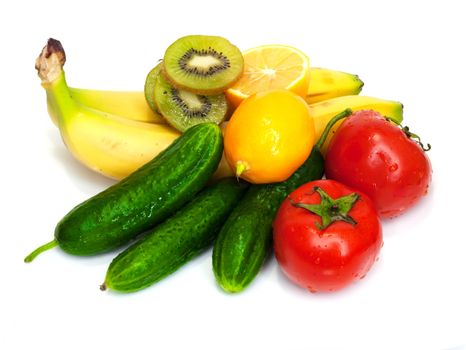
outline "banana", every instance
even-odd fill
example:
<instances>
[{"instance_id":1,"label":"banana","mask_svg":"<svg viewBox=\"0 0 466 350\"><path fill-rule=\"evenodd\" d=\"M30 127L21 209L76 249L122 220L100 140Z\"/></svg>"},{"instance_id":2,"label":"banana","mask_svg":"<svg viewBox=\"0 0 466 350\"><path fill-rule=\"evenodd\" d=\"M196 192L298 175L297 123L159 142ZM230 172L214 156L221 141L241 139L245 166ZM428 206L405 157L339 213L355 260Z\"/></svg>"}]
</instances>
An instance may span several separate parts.
<instances>
[{"instance_id":1,"label":"banana","mask_svg":"<svg viewBox=\"0 0 466 350\"><path fill-rule=\"evenodd\" d=\"M336 97L350 95L358 95L362 89L364 84L357 75L324 68L311 68L311 77L308 89L307 96L305 97L306 101L310 104L316 103L321 101Z\"/></svg>"},{"instance_id":2,"label":"banana","mask_svg":"<svg viewBox=\"0 0 466 350\"><path fill-rule=\"evenodd\" d=\"M53 109L62 138L69 151L82 163L88 167L111 178L118 179L123 178L150 160L171 144L181 133L167 125L149 123L133 120L89 108L73 99L66 82L63 67L65 60L65 53L59 41L50 38L36 62L36 68L42 81L42 85L46 91L49 108Z\"/></svg>"},{"instance_id":3,"label":"banana","mask_svg":"<svg viewBox=\"0 0 466 350\"><path fill-rule=\"evenodd\" d=\"M403 119L403 107L402 103L396 101L386 100L378 98L366 96L352 95L337 97L309 105L310 114L314 121L316 136L317 140L323 132L327 124L331 118L348 107L354 111L366 109L374 110L400 124ZM342 121L335 123L322 149L323 153L325 154L329 142Z\"/></svg>"},{"instance_id":4,"label":"banana","mask_svg":"<svg viewBox=\"0 0 466 350\"><path fill-rule=\"evenodd\" d=\"M144 92L140 91L114 91L81 89L70 87L71 96L78 102L96 109L112 114L123 116L130 119L146 122L161 124L166 124L165 119L159 114L151 110L145 99Z\"/></svg>"},{"instance_id":5,"label":"banana","mask_svg":"<svg viewBox=\"0 0 466 350\"><path fill-rule=\"evenodd\" d=\"M128 119L159 124L166 124L164 118L159 114L151 110L147 103L143 92L137 91L118 91L98 90L84 89L69 87L69 91L71 96L75 101L93 109L99 110L106 113L122 116ZM58 118L56 108L48 98L47 105L49 114L53 122L57 125Z\"/></svg>"},{"instance_id":6,"label":"banana","mask_svg":"<svg viewBox=\"0 0 466 350\"><path fill-rule=\"evenodd\" d=\"M150 160L166 148L181 134L167 124L162 123L163 119L152 112L145 101L144 92L132 92L73 89L67 86L63 66L65 62L65 53L59 41L50 38L36 61L36 68L46 94L49 113L59 129L66 147L84 165L108 177L119 180L125 177ZM329 120L347 107L353 110L372 109L398 122L403 120L403 107L400 102L385 100L373 97L353 95L332 98L309 105L310 114L314 121L317 138L321 135ZM338 91L351 91L350 84L344 85L343 81L353 81L352 93L358 93L363 83L355 76L345 73L313 68L314 72L319 72L320 77L335 77L326 83L323 78L310 89L315 96L330 96ZM223 156L218 169L212 178L220 178L234 175ZM323 148L324 153L332 136L338 127L338 123L332 130Z\"/></svg>"}]
</instances>

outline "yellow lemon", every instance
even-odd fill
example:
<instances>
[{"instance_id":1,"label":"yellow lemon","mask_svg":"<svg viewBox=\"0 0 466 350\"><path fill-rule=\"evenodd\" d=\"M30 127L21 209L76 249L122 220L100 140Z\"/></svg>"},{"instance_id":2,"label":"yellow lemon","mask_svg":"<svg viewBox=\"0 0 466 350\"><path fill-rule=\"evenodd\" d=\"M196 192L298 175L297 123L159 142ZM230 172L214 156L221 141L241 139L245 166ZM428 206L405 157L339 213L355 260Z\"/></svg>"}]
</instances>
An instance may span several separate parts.
<instances>
[{"instance_id":1,"label":"yellow lemon","mask_svg":"<svg viewBox=\"0 0 466 350\"><path fill-rule=\"evenodd\" d=\"M280 89L254 94L241 103L232 116L226 127L224 135L224 150L226 159L232 169L236 170L236 175L252 183L270 183L282 181L288 178L307 158L315 141L315 134L313 120L310 115L308 106L303 98L289 91Z\"/></svg>"}]
</instances>

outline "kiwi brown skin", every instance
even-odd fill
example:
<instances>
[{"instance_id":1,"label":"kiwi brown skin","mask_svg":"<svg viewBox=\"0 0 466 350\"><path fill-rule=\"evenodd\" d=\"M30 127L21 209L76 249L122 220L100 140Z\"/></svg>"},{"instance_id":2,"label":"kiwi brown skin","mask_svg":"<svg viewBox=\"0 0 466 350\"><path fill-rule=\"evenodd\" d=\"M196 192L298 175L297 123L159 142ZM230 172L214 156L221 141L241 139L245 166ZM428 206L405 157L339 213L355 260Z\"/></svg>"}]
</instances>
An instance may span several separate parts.
<instances>
[{"instance_id":1,"label":"kiwi brown skin","mask_svg":"<svg viewBox=\"0 0 466 350\"><path fill-rule=\"evenodd\" d=\"M223 92L233 85L239 80L243 73L244 67L244 61L241 53L239 49L224 38L216 36L196 35L190 35L179 39L169 46L164 56L164 63L169 62L175 62L179 63L188 50L192 50L196 51L195 55L199 55L199 51L204 53L204 55L208 56L205 52L212 49L217 55L222 55L228 59L228 52L230 52L231 59L228 61L228 65L226 69L230 69L229 74L223 84L216 86L209 86L204 88L198 84L190 83L190 84L184 84L178 79L171 75L166 64L163 65L162 70L165 79L177 88L202 95L217 95ZM177 56L173 57L173 51L169 50L176 45L180 41L184 39L198 41L206 40L206 42L199 45L208 45L209 41L213 47L208 46L200 47L192 47L184 52L180 51ZM214 85L218 84L215 80L221 81L214 68L214 74L203 77L204 81L211 81ZM192 80L200 78L194 76ZM218 74L226 74L222 72Z\"/></svg>"},{"instance_id":2,"label":"kiwi brown skin","mask_svg":"<svg viewBox=\"0 0 466 350\"><path fill-rule=\"evenodd\" d=\"M160 61L148 74L145 81L144 89L144 93L146 101L150 108L156 113L160 113L156 104L154 93L155 91L155 87L157 76L158 76L163 65Z\"/></svg>"}]
</instances>

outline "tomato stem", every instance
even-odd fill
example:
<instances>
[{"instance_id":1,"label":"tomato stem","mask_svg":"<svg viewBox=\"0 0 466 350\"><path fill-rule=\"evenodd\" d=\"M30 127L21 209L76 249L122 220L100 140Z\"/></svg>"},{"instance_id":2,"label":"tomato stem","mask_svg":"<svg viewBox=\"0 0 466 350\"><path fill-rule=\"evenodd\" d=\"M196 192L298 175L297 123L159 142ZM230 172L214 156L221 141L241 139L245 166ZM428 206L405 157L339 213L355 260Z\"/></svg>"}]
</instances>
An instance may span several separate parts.
<instances>
[{"instance_id":1,"label":"tomato stem","mask_svg":"<svg viewBox=\"0 0 466 350\"><path fill-rule=\"evenodd\" d=\"M360 197L356 192L336 199L331 198L322 188L317 186L312 189L319 194L321 198L321 204L308 204L297 202L295 202L289 197L290 202L293 206L305 209L321 217L322 224L316 222L316 227L322 230L326 228L334 222L339 221L344 221L354 226L358 223L348 214L356 202Z\"/></svg>"},{"instance_id":2,"label":"tomato stem","mask_svg":"<svg viewBox=\"0 0 466 350\"><path fill-rule=\"evenodd\" d=\"M410 131L408 126L402 126L402 129L405 134L410 138L417 142L424 152L426 152L430 150L431 148L431 146L428 142L426 148L422 142L421 143L421 138L417 134L413 133Z\"/></svg>"},{"instance_id":3,"label":"tomato stem","mask_svg":"<svg viewBox=\"0 0 466 350\"><path fill-rule=\"evenodd\" d=\"M344 118L352 114L352 110L348 108L333 117L327 124L322 134L316 144L316 146L320 149L321 149L330 131L335 124L335 123Z\"/></svg>"},{"instance_id":4,"label":"tomato stem","mask_svg":"<svg viewBox=\"0 0 466 350\"><path fill-rule=\"evenodd\" d=\"M401 125L401 123L387 117L385 118L399 126L406 136L414 141L419 144L419 145L425 153L431 149L431 147L430 143L427 143L427 146L424 146L423 142L421 140L420 136L410 131L408 126L405 126Z\"/></svg>"}]
</instances>

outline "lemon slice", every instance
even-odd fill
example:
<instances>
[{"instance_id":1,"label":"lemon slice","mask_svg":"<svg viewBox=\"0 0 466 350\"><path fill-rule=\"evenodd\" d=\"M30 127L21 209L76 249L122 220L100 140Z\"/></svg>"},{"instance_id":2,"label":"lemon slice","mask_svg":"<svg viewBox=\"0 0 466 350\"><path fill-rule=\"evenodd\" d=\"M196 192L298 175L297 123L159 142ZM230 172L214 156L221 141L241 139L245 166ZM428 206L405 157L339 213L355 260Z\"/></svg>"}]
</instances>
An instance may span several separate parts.
<instances>
[{"instance_id":1,"label":"lemon slice","mask_svg":"<svg viewBox=\"0 0 466 350\"><path fill-rule=\"evenodd\" d=\"M277 89L285 89L293 92L301 96L306 96L309 85L310 77L310 70L309 59L304 53L297 49L290 46L280 45L267 45L250 49L243 52L244 62L244 71L241 77L226 93L228 99L231 104L236 107L245 99L252 94L259 92Z\"/></svg>"}]
</instances>

